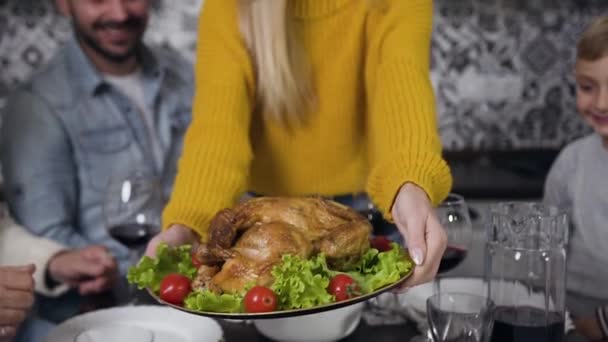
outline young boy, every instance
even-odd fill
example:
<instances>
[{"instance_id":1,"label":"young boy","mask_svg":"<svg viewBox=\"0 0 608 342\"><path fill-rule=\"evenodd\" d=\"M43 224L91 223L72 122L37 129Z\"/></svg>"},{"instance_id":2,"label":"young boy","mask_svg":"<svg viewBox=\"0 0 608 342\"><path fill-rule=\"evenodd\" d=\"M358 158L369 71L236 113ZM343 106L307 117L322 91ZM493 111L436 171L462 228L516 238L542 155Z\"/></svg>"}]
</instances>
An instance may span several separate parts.
<instances>
[{"instance_id":1,"label":"young boy","mask_svg":"<svg viewBox=\"0 0 608 342\"><path fill-rule=\"evenodd\" d=\"M583 33L577 47L577 58L575 68L577 109L582 118L593 128L594 133L571 143L561 152L548 175L545 185L545 202L570 210L573 225L568 248L568 293L567 306L573 317L578 330L590 340L608 340L608 255L606 251L608 247L608 15L595 20Z\"/></svg>"}]
</instances>

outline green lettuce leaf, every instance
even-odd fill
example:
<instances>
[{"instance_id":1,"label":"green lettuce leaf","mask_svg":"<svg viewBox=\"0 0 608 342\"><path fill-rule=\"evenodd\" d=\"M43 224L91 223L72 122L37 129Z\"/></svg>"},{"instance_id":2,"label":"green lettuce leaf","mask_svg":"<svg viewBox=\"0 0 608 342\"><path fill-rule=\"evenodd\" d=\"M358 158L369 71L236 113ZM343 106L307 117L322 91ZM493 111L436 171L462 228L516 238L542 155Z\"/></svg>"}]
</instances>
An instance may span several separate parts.
<instances>
[{"instance_id":1,"label":"green lettuce leaf","mask_svg":"<svg viewBox=\"0 0 608 342\"><path fill-rule=\"evenodd\" d=\"M334 272L329 271L324 255L320 254L307 260L304 260L297 256L286 255L282 257L282 262L274 266L271 272L275 280L271 288L277 296L279 303L278 305L280 310L304 308L308 308L333 302L334 298L326 290L329 284L330 278Z\"/></svg>"},{"instance_id":2,"label":"green lettuce leaf","mask_svg":"<svg viewBox=\"0 0 608 342\"><path fill-rule=\"evenodd\" d=\"M226 313L236 313L243 312L242 303L243 295L235 294L217 294L208 290L197 290L193 292L185 299L184 304L185 308L192 310L199 311L217 312Z\"/></svg>"},{"instance_id":3,"label":"green lettuce leaf","mask_svg":"<svg viewBox=\"0 0 608 342\"><path fill-rule=\"evenodd\" d=\"M372 248L367 251L362 257L359 262L355 267L354 271L346 272L358 282L364 293L373 291L397 281L409 272L413 266L413 262L407 253L396 243L391 243L391 250L382 252Z\"/></svg>"},{"instance_id":4,"label":"green lettuce leaf","mask_svg":"<svg viewBox=\"0 0 608 342\"><path fill-rule=\"evenodd\" d=\"M390 251L382 252L370 248L348 272L341 272L329 269L324 255L320 254L306 260L297 256L285 255L280 262L274 266L271 272L275 280L271 287L279 299L278 310L283 310L313 307L334 302L334 297L326 291L331 278L339 273L345 273L357 280L363 295L395 282L410 271L413 266L412 260L398 244L392 243ZM193 280L197 272L191 261L190 246L170 247L165 244L160 244L155 258L144 257L137 266L132 267L128 273L129 283L137 285L140 289L148 288L158 293L161 281L168 273L180 273ZM195 290L187 297L184 303L185 307L191 310L230 313L243 312L243 300L245 293L255 284L248 284L241 294L216 294L208 290Z\"/></svg>"},{"instance_id":5,"label":"green lettuce leaf","mask_svg":"<svg viewBox=\"0 0 608 342\"><path fill-rule=\"evenodd\" d=\"M178 247L171 247L162 242L157 248L156 253L156 257L152 258L145 255L137 265L129 269L127 276L128 282L136 285L140 289L148 288L155 292L159 291L161 281L167 274L174 273L179 273L191 279L195 277L197 271L196 267L192 264L191 257L191 245L185 245Z\"/></svg>"}]
</instances>

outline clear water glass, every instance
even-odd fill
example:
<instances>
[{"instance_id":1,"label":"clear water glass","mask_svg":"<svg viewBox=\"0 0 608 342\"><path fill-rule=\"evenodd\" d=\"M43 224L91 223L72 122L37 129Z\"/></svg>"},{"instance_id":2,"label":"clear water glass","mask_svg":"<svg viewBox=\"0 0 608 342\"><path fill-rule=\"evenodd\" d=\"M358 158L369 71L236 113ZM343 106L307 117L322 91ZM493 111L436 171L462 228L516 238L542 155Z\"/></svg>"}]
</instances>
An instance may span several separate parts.
<instances>
[{"instance_id":1,"label":"clear water glass","mask_svg":"<svg viewBox=\"0 0 608 342\"><path fill-rule=\"evenodd\" d=\"M427 299L427 317L433 341L438 342L449 342L453 341L464 342L487 342L490 338L493 326L494 305L492 301L487 297L470 294L460 293L448 293L444 292L435 294Z\"/></svg>"}]
</instances>

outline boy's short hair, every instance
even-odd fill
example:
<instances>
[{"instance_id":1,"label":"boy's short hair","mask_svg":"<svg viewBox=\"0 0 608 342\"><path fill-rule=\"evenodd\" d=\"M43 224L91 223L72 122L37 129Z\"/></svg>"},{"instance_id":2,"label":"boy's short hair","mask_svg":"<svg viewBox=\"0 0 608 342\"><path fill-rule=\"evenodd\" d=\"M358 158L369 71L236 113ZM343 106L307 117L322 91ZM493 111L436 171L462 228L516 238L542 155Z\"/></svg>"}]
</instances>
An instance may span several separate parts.
<instances>
[{"instance_id":1,"label":"boy's short hair","mask_svg":"<svg viewBox=\"0 0 608 342\"><path fill-rule=\"evenodd\" d=\"M582 34L577 45L577 59L580 60L595 61L607 56L608 56L608 15L604 15L594 20L585 30Z\"/></svg>"}]
</instances>

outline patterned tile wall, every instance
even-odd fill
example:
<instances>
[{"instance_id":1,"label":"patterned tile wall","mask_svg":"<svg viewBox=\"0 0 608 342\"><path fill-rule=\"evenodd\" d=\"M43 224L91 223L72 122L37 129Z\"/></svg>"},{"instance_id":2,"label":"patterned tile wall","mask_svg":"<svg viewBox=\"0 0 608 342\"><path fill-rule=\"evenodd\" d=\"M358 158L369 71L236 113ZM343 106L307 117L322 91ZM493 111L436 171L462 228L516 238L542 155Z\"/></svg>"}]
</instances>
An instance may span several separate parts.
<instances>
[{"instance_id":1,"label":"patterned tile wall","mask_svg":"<svg viewBox=\"0 0 608 342\"><path fill-rule=\"evenodd\" d=\"M577 35L592 17L608 11L608 1L602 0L435 0L435 28L432 53L432 76L437 95L441 134L446 150L470 150L537 148L557 148L577 137L587 133L587 129L575 113L571 69ZM30 77L35 70L44 65L70 34L69 24L55 12L51 0L0 0L0 114L10 90ZM196 37L197 13L203 0L156 0L150 29L146 38L149 42L174 47L192 61Z\"/></svg>"}]
</instances>

